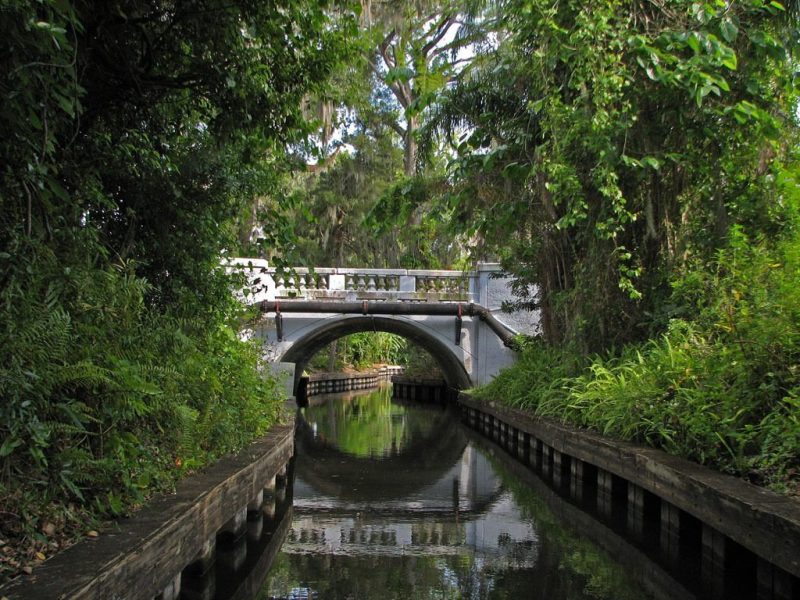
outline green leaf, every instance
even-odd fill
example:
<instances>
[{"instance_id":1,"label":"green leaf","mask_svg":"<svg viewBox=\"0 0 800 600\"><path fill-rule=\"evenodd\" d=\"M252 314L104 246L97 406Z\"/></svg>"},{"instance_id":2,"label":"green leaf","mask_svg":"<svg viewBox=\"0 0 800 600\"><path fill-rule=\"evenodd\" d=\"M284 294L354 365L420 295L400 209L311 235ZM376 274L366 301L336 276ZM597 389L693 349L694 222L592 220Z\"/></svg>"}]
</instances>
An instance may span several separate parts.
<instances>
[{"instance_id":1,"label":"green leaf","mask_svg":"<svg viewBox=\"0 0 800 600\"><path fill-rule=\"evenodd\" d=\"M413 78L415 74L412 68L406 67L395 67L388 70L384 78L385 82L390 85L399 82L408 82Z\"/></svg>"},{"instance_id":2,"label":"green leaf","mask_svg":"<svg viewBox=\"0 0 800 600\"><path fill-rule=\"evenodd\" d=\"M724 66L731 70L736 70L738 67L738 61L736 53L732 51L724 57L722 61L723 66Z\"/></svg>"},{"instance_id":3,"label":"green leaf","mask_svg":"<svg viewBox=\"0 0 800 600\"><path fill-rule=\"evenodd\" d=\"M720 33L725 41L731 43L737 38L738 34L738 27L734 21L731 17L727 17L722 19L720 23Z\"/></svg>"},{"instance_id":4,"label":"green leaf","mask_svg":"<svg viewBox=\"0 0 800 600\"><path fill-rule=\"evenodd\" d=\"M73 99L58 93L53 94L59 106L65 113L71 117L75 118L75 103Z\"/></svg>"},{"instance_id":5,"label":"green leaf","mask_svg":"<svg viewBox=\"0 0 800 600\"><path fill-rule=\"evenodd\" d=\"M124 506L120 496L111 492L107 494L108 505L111 511L116 515L122 514Z\"/></svg>"},{"instance_id":6,"label":"green leaf","mask_svg":"<svg viewBox=\"0 0 800 600\"><path fill-rule=\"evenodd\" d=\"M38 21L33 24L36 29L47 31L53 33L66 33L66 30L51 23L44 21Z\"/></svg>"},{"instance_id":7,"label":"green leaf","mask_svg":"<svg viewBox=\"0 0 800 600\"><path fill-rule=\"evenodd\" d=\"M644 165L648 166L654 170L658 171L662 164L660 160L652 156L646 156L641 159L641 161Z\"/></svg>"},{"instance_id":8,"label":"green leaf","mask_svg":"<svg viewBox=\"0 0 800 600\"><path fill-rule=\"evenodd\" d=\"M82 501L86 500L85 499L82 492L78 487L67 475L62 472L60 477L61 481L65 488Z\"/></svg>"},{"instance_id":9,"label":"green leaf","mask_svg":"<svg viewBox=\"0 0 800 600\"><path fill-rule=\"evenodd\" d=\"M54 179L50 178L48 182L48 186L50 190L56 197L65 202L70 202L70 196L66 190L61 186L59 182Z\"/></svg>"},{"instance_id":10,"label":"green leaf","mask_svg":"<svg viewBox=\"0 0 800 600\"><path fill-rule=\"evenodd\" d=\"M633 167L637 167L641 168L643 166L641 161L627 155L622 155L621 159L623 163L627 166Z\"/></svg>"},{"instance_id":11,"label":"green leaf","mask_svg":"<svg viewBox=\"0 0 800 600\"><path fill-rule=\"evenodd\" d=\"M20 446L23 442L19 438L13 437L7 437L0 448L0 457L4 457L10 455L16 447Z\"/></svg>"},{"instance_id":12,"label":"green leaf","mask_svg":"<svg viewBox=\"0 0 800 600\"><path fill-rule=\"evenodd\" d=\"M701 44L697 34L693 33L688 37L687 42L688 44L695 54L699 54L701 50Z\"/></svg>"}]
</instances>

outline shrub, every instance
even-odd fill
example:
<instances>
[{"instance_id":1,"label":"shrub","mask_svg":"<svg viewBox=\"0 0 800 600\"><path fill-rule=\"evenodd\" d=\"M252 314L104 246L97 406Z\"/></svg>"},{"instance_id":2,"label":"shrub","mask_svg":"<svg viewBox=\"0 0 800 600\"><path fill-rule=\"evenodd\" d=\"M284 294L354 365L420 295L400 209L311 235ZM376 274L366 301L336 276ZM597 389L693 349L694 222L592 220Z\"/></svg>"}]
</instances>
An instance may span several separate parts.
<instances>
[{"instance_id":1,"label":"shrub","mask_svg":"<svg viewBox=\"0 0 800 600\"><path fill-rule=\"evenodd\" d=\"M509 404L619 438L648 444L783 492L800 494L800 287L800 238L795 236L772 245L762 240L751 240L739 229L733 228L729 245L709 268L694 270L675 284L675 294L681 303L693 305L696 317L692 321L673 319L664 335L642 344L629 345L617 354L583 359L569 350L552 348L536 342L527 345L516 365L498 376L490 385L476 391L478 398L498 398Z\"/></svg>"}]
</instances>

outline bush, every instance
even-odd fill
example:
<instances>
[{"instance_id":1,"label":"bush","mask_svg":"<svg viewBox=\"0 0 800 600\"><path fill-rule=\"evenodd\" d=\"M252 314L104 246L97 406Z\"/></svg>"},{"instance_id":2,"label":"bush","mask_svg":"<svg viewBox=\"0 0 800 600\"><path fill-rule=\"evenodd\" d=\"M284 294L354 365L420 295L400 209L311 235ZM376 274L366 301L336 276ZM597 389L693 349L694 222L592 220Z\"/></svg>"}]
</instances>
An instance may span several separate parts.
<instances>
[{"instance_id":1,"label":"bush","mask_svg":"<svg viewBox=\"0 0 800 600\"><path fill-rule=\"evenodd\" d=\"M407 373L432 377L441 374L436 361L424 350L401 336L386 332L376 332L362 332L346 336L320 350L309 362L308 368L314 371L327 371L333 365L334 370L342 370L352 368L361 370L385 364L404 366ZM333 363L330 362L331 352L335 353Z\"/></svg>"},{"instance_id":2,"label":"bush","mask_svg":"<svg viewBox=\"0 0 800 600\"><path fill-rule=\"evenodd\" d=\"M733 229L728 249L720 252L711 268L691 272L675 284L675 295L682 303L695 305L695 320L672 320L666 333L643 344L630 345L616 355L591 357L581 370L582 359L574 353L533 343L524 350L518 363L476 394L482 398L498 398L507 403L622 439L644 443L789 494L800 494L800 299L800 239L796 236L772 246L764 241L751 241L740 229Z\"/></svg>"},{"instance_id":3,"label":"bush","mask_svg":"<svg viewBox=\"0 0 800 600\"><path fill-rule=\"evenodd\" d=\"M6 285L0 289L0 478L1 524L6 542L36 549L48 541L39 531L45 522L66 528L59 536L85 528L92 519L126 513L156 491L169 489L182 474L247 444L274 423L282 401L274 381L261 376L259 349L239 340L236 332L242 314L232 295L201 319L186 317L195 311L192 304L161 310L147 304L148 283L136 275L133 262L105 268L75 261L68 268L41 245L20 246L17 257L0 256L0 272L6 273ZM0 567L0 576L15 566Z\"/></svg>"}]
</instances>

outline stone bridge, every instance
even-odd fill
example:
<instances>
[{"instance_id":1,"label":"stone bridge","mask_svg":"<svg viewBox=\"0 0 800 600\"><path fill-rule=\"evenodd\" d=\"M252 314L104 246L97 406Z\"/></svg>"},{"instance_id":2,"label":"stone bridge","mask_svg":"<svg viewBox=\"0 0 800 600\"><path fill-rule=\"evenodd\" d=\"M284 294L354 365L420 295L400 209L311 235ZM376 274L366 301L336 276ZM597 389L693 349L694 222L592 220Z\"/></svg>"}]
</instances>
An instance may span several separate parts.
<instances>
[{"instance_id":1,"label":"stone bridge","mask_svg":"<svg viewBox=\"0 0 800 600\"><path fill-rule=\"evenodd\" d=\"M529 312L501 313L501 303L512 298L508 281L497 264L481 264L473 271L339 268L299 268L282 271L259 259L235 258L225 264L228 272L241 272L246 280L239 297L244 303L260 306L262 317L248 335L262 340L268 360L275 363L294 363L296 379L313 355L333 340L361 331L382 331L401 335L427 350L437 362L449 386L456 390L487 383L503 368L513 363L517 357L511 342L516 333L534 333L538 325L538 314Z\"/></svg>"}]
</instances>

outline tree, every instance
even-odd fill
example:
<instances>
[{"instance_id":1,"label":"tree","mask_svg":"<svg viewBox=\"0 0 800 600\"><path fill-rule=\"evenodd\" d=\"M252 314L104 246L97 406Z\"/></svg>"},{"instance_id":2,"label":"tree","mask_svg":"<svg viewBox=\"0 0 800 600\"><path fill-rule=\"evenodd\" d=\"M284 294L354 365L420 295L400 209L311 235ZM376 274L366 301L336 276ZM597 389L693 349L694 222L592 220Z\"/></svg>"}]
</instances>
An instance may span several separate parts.
<instances>
[{"instance_id":1,"label":"tree","mask_svg":"<svg viewBox=\"0 0 800 600\"><path fill-rule=\"evenodd\" d=\"M345 55L346 18L342 28L331 26L324 2L235 0L158 1L7 0L0 11L0 190L0 492L7 501L0 525L10 539L24 539L39 520L74 501L94 511L120 512L156 488L170 485L180 471L175 464L194 466L242 446L272 422L278 393L259 373L259 354L235 335L243 314L231 294L232 280L218 267L223 254L236 246L236 218L254 195L263 193L276 174L270 161L286 143L303 137L307 127L299 106Z\"/></svg>"},{"instance_id":2,"label":"tree","mask_svg":"<svg viewBox=\"0 0 800 600\"><path fill-rule=\"evenodd\" d=\"M737 223L756 234L775 233L787 216L762 200L773 195L774 173L779 170L796 131L796 92L790 77L797 47L791 19L779 3L758 2L744 7L676 1L665 4L560 2L506 3L501 47L450 90L446 90L432 110L426 137L445 136L459 155L449 169L454 193L444 198L449 209L462 216L462 230L478 232L505 260L522 293L536 293L522 299L542 309L545 335L551 342L575 342L582 350L597 350L644 338L665 325L674 312L687 309L670 302L672 280L695 263L703 264L725 245L728 228Z\"/></svg>"},{"instance_id":3,"label":"tree","mask_svg":"<svg viewBox=\"0 0 800 600\"><path fill-rule=\"evenodd\" d=\"M368 64L377 83L391 93L391 97L377 95L377 106L385 123L401 138L404 151L404 171L407 178L417 174L417 132L421 123L423 111L433 99L461 71L461 65L471 59L467 56L475 53L476 47L487 43L485 26L488 17L478 12L479 4L438 0L429 2L401 3L399 12L397 2L371 2L366 18L375 42L368 58Z\"/></svg>"}]
</instances>

